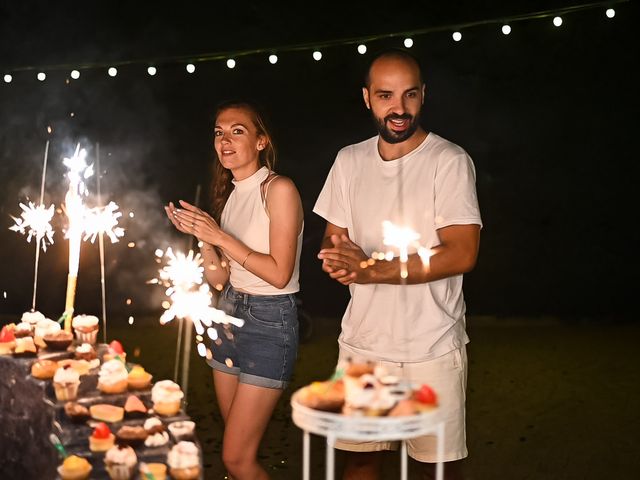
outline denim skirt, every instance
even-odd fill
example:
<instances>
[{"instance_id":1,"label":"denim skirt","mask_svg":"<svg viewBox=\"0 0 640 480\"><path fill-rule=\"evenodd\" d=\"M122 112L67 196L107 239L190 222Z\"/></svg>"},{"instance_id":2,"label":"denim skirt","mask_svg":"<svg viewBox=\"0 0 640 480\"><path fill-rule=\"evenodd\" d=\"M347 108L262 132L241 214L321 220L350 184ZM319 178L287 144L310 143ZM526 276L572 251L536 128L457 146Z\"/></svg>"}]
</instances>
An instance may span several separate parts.
<instances>
[{"instance_id":1,"label":"denim skirt","mask_svg":"<svg viewBox=\"0 0 640 480\"><path fill-rule=\"evenodd\" d=\"M237 291L228 283L220 297L218 307L229 315L244 320L244 324L240 327L233 325L214 324L219 337L211 342L212 358L207 362L211 367L222 372L238 376L239 382L267 388L283 389L287 387L291 379L298 349L298 324L296 300L294 294L270 295L255 295Z\"/></svg>"}]
</instances>

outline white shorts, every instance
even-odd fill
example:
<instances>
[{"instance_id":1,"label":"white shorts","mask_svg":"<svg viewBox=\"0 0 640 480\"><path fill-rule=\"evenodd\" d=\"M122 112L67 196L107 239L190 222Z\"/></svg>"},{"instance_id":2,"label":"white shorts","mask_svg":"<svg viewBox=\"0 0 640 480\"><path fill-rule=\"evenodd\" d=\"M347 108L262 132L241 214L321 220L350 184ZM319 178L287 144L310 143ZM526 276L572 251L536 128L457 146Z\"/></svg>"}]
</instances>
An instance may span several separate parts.
<instances>
[{"instance_id":1,"label":"white shorts","mask_svg":"<svg viewBox=\"0 0 640 480\"><path fill-rule=\"evenodd\" d=\"M405 363L378 361L377 364L386 368L389 374L402 377L419 384L427 384L434 389L438 397L439 407L445 422L445 444L443 461L447 462L461 459L467 456L465 424L465 405L467 374L467 362L466 347L464 346L430 361ZM408 453L411 457L421 462L437 463L436 446L436 437L431 435L411 439L407 441ZM343 440L337 440L335 445L338 449L355 452L368 452L398 449L399 442L386 441L380 442L363 442ZM349 358L353 361L365 360L341 348L338 361Z\"/></svg>"}]
</instances>

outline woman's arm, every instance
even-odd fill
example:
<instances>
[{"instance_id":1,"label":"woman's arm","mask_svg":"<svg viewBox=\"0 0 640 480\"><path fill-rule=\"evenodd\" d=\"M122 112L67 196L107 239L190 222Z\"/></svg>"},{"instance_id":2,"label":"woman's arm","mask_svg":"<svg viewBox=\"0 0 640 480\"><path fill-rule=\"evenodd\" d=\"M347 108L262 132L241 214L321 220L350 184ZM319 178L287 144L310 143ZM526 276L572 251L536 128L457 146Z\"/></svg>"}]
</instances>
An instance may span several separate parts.
<instances>
[{"instance_id":1,"label":"woman's arm","mask_svg":"<svg viewBox=\"0 0 640 480\"><path fill-rule=\"evenodd\" d=\"M297 239L302 227L303 211L299 193L291 180L285 177L278 177L271 182L267 199L267 209L270 219L269 237L270 251L266 255L252 250L241 241L223 231L208 214L184 201L180 201L181 209L176 209L175 217L181 228L197 237L201 241L220 247L228 257L239 263L250 272L277 288L285 288L293 273L297 248Z\"/></svg>"}]
</instances>

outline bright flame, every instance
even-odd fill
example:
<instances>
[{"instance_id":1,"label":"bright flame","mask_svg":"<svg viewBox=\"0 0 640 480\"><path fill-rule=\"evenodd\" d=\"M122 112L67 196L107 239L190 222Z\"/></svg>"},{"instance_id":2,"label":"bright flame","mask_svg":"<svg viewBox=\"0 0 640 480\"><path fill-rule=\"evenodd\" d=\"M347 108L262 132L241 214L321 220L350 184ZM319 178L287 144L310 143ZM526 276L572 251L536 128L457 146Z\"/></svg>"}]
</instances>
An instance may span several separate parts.
<instances>
[{"instance_id":1,"label":"bright flame","mask_svg":"<svg viewBox=\"0 0 640 480\"><path fill-rule=\"evenodd\" d=\"M93 243L99 234L106 234L110 239L114 243L118 242L118 238L124 236L124 228L118 226L118 219L122 216L122 212L116 211L120 208L114 202L110 202L106 207L98 207L86 210L84 220L84 229L85 234L83 240L87 241L89 239Z\"/></svg>"},{"instance_id":2,"label":"bright flame","mask_svg":"<svg viewBox=\"0 0 640 480\"><path fill-rule=\"evenodd\" d=\"M37 242L44 240L42 243L43 250L46 251L47 243L52 245L54 232L50 223L54 214L55 209L53 203L48 209L42 204L36 206L30 201L28 206L22 203L18 204L22 210L20 218L12 217L16 224L8 229L27 235L27 241L30 242L32 237L35 237Z\"/></svg>"},{"instance_id":3,"label":"bright flame","mask_svg":"<svg viewBox=\"0 0 640 480\"><path fill-rule=\"evenodd\" d=\"M408 261L409 249L416 250L424 265L428 265L429 259L431 255L431 251L419 244L420 234L408 227L401 227L396 225L389 221L383 221L383 244L387 246L394 247L398 252L401 270L400 274L402 278L408 278L407 261ZM384 259L390 261L396 256L394 250L392 249L382 254L377 254L372 257L380 259L382 255Z\"/></svg>"}]
</instances>

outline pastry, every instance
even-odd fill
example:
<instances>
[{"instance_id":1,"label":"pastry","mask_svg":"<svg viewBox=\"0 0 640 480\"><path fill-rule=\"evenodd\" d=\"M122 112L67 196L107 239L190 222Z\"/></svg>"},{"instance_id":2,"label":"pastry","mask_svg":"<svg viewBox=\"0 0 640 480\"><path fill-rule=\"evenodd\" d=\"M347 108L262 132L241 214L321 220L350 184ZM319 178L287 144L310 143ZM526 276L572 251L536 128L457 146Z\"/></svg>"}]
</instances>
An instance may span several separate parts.
<instances>
[{"instance_id":1,"label":"pastry","mask_svg":"<svg viewBox=\"0 0 640 480\"><path fill-rule=\"evenodd\" d=\"M150 436L156 433L161 433L165 431L165 428L163 423L159 418L155 417L151 417L145 421L143 426Z\"/></svg>"},{"instance_id":2,"label":"pastry","mask_svg":"<svg viewBox=\"0 0 640 480\"><path fill-rule=\"evenodd\" d=\"M105 452L114 446L115 437L104 421L97 424L89 438L89 447L92 452Z\"/></svg>"},{"instance_id":3,"label":"pastry","mask_svg":"<svg viewBox=\"0 0 640 480\"><path fill-rule=\"evenodd\" d=\"M29 311L23 313L21 317L21 322L29 323L34 330L37 323L47 318L40 312L38 311Z\"/></svg>"},{"instance_id":4,"label":"pastry","mask_svg":"<svg viewBox=\"0 0 640 480\"><path fill-rule=\"evenodd\" d=\"M28 336L33 336L34 328L30 323L26 322L21 322L16 325L16 326L14 330L14 333L17 338L20 338Z\"/></svg>"},{"instance_id":5,"label":"pastry","mask_svg":"<svg viewBox=\"0 0 640 480\"><path fill-rule=\"evenodd\" d=\"M138 390L149 388L151 384L152 375L145 371L143 367L139 365L135 365L131 370L128 375L128 385L129 389Z\"/></svg>"},{"instance_id":6,"label":"pastry","mask_svg":"<svg viewBox=\"0 0 640 480\"><path fill-rule=\"evenodd\" d=\"M43 336L43 339L47 347L52 350L66 350L71 344L73 340L73 335L69 332L62 330L60 330L54 333L48 333Z\"/></svg>"},{"instance_id":7,"label":"pastry","mask_svg":"<svg viewBox=\"0 0 640 480\"><path fill-rule=\"evenodd\" d=\"M135 426L123 425L116 433L116 437L119 444L128 445L134 447L142 445L147 438L148 434L146 430L141 426Z\"/></svg>"},{"instance_id":8,"label":"pastry","mask_svg":"<svg viewBox=\"0 0 640 480\"><path fill-rule=\"evenodd\" d=\"M69 366L69 367L78 372L79 375L84 375L88 374L91 367L90 363L85 360L63 359L58 361L58 366L61 367Z\"/></svg>"},{"instance_id":9,"label":"pastry","mask_svg":"<svg viewBox=\"0 0 640 480\"><path fill-rule=\"evenodd\" d=\"M0 354L6 355L7 354L11 354L15 348L16 344L16 338L14 332L14 324L4 325L0 331Z\"/></svg>"},{"instance_id":10,"label":"pastry","mask_svg":"<svg viewBox=\"0 0 640 480\"><path fill-rule=\"evenodd\" d=\"M169 435L165 432L157 432L159 433L149 434L144 442L144 446L151 448L160 447L166 445L169 441Z\"/></svg>"},{"instance_id":11,"label":"pastry","mask_svg":"<svg viewBox=\"0 0 640 480\"><path fill-rule=\"evenodd\" d=\"M158 414L164 416L172 416L177 414L180 409L181 402L184 395L179 386L174 382L170 380L162 380L155 384L152 389L152 398L154 411Z\"/></svg>"},{"instance_id":12,"label":"pastry","mask_svg":"<svg viewBox=\"0 0 640 480\"><path fill-rule=\"evenodd\" d=\"M27 337L17 338L15 340L15 347L13 352L14 356L35 356L37 353L37 348L32 337L28 336Z\"/></svg>"},{"instance_id":13,"label":"pastry","mask_svg":"<svg viewBox=\"0 0 640 480\"><path fill-rule=\"evenodd\" d=\"M299 391L298 400L304 405L314 409L332 412L340 412L343 406L345 399L344 382L340 379L335 381L331 380L322 382L318 381L313 382Z\"/></svg>"},{"instance_id":14,"label":"pastry","mask_svg":"<svg viewBox=\"0 0 640 480\"><path fill-rule=\"evenodd\" d=\"M137 458L135 452L131 447L122 445L117 445L110 448L106 453L104 459L105 466L111 480L128 480L132 478L134 473L137 462Z\"/></svg>"},{"instance_id":15,"label":"pastry","mask_svg":"<svg viewBox=\"0 0 640 480\"><path fill-rule=\"evenodd\" d=\"M167 456L167 462L169 466L170 474L173 479L180 480L187 480L198 479L200 474L200 465L198 448L193 442L181 441L172 447Z\"/></svg>"},{"instance_id":16,"label":"pastry","mask_svg":"<svg viewBox=\"0 0 640 480\"><path fill-rule=\"evenodd\" d=\"M79 373L67 365L63 367L59 367L56 371L53 378L53 383L56 397L58 401L62 401L75 400L77 396L77 393L80 382Z\"/></svg>"},{"instance_id":17,"label":"pastry","mask_svg":"<svg viewBox=\"0 0 640 480\"><path fill-rule=\"evenodd\" d=\"M90 414L93 419L106 422L113 423L122 421L124 416L124 408L113 405L107 404L96 404L89 407Z\"/></svg>"},{"instance_id":18,"label":"pastry","mask_svg":"<svg viewBox=\"0 0 640 480\"><path fill-rule=\"evenodd\" d=\"M82 423L90 418L90 412L88 408L76 402L71 401L66 403L64 407L65 413L69 418L72 421L76 423Z\"/></svg>"},{"instance_id":19,"label":"pastry","mask_svg":"<svg viewBox=\"0 0 640 480\"><path fill-rule=\"evenodd\" d=\"M43 379L51 379L53 378L58 367L57 361L42 359L44 360L39 360L33 363L31 367L31 374L34 378Z\"/></svg>"},{"instance_id":20,"label":"pastry","mask_svg":"<svg viewBox=\"0 0 640 480\"><path fill-rule=\"evenodd\" d=\"M127 390L128 381L127 383L128 372L123 362L116 359L105 362L100 368L98 382L98 389L102 392L108 394L121 393Z\"/></svg>"},{"instance_id":21,"label":"pastry","mask_svg":"<svg viewBox=\"0 0 640 480\"><path fill-rule=\"evenodd\" d=\"M148 410L144 404L137 396L133 395L129 395L124 405L125 415L130 418L138 418L146 415Z\"/></svg>"},{"instance_id":22,"label":"pastry","mask_svg":"<svg viewBox=\"0 0 640 480\"><path fill-rule=\"evenodd\" d=\"M126 353L123 348L121 343L117 340L113 340L113 341L109 343L107 351L104 355L104 361L106 362L110 360L114 359L118 357L122 362L126 362Z\"/></svg>"},{"instance_id":23,"label":"pastry","mask_svg":"<svg viewBox=\"0 0 640 480\"><path fill-rule=\"evenodd\" d=\"M83 480L88 479L92 469L91 464L84 458L75 455L71 455L66 457L62 464L57 469L62 480Z\"/></svg>"},{"instance_id":24,"label":"pastry","mask_svg":"<svg viewBox=\"0 0 640 480\"><path fill-rule=\"evenodd\" d=\"M177 421L169 424L167 428L172 435L176 442L183 440L187 440L193 437L195 425L194 421Z\"/></svg>"},{"instance_id":25,"label":"pastry","mask_svg":"<svg viewBox=\"0 0 640 480\"><path fill-rule=\"evenodd\" d=\"M72 325L74 332L79 343L88 343L92 345L96 344L97 335L99 327L98 328L99 319L95 316L82 314L73 318Z\"/></svg>"},{"instance_id":26,"label":"pastry","mask_svg":"<svg viewBox=\"0 0 640 480\"><path fill-rule=\"evenodd\" d=\"M75 358L78 360L84 360L89 361L93 360L97 358L97 353L95 349L91 344L87 343L83 343L75 348Z\"/></svg>"},{"instance_id":27,"label":"pastry","mask_svg":"<svg viewBox=\"0 0 640 480\"><path fill-rule=\"evenodd\" d=\"M139 470L140 470L140 480L149 480L147 479L152 478L155 480L165 480L166 478L167 466L162 463L147 463L141 462ZM152 477L149 477L148 475L149 473Z\"/></svg>"},{"instance_id":28,"label":"pastry","mask_svg":"<svg viewBox=\"0 0 640 480\"><path fill-rule=\"evenodd\" d=\"M34 341L39 347L44 348L47 346L43 339L44 335L55 333L60 331L61 327L59 323L47 318L44 318L38 321L34 329Z\"/></svg>"}]
</instances>

